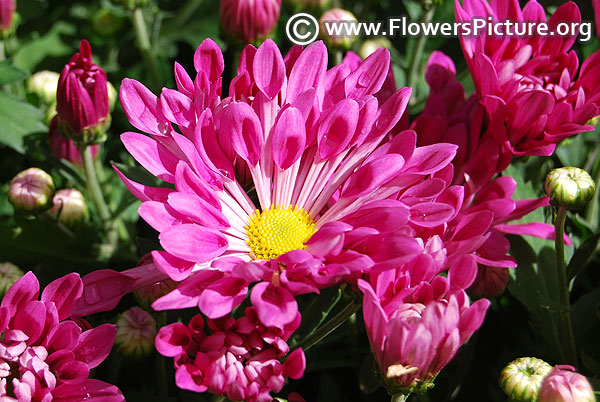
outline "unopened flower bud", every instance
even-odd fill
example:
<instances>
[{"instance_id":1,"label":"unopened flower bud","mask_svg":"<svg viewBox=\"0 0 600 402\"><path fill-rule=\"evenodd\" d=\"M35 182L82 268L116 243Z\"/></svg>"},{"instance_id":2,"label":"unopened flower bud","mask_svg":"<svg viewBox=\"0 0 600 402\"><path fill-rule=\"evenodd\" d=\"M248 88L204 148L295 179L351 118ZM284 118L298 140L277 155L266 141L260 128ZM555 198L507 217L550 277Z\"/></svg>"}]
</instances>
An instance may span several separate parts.
<instances>
[{"instance_id":1,"label":"unopened flower bud","mask_svg":"<svg viewBox=\"0 0 600 402\"><path fill-rule=\"evenodd\" d=\"M53 154L58 158L66 160L81 168L83 164L81 153L79 148L75 144L75 142L64 137L59 132L57 118L53 118L49 124L48 143ZM90 148L93 159L97 158L100 145L91 145Z\"/></svg>"},{"instance_id":2,"label":"unopened flower bud","mask_svg":"<svg viewBox=\"0 0 600 402\"><path fill-rule=\"evenodd\" d=\"M359 54L361 58L365 59L376 51L381 48L388 49L392 49L392 44L390 40L383 37L378 38L365 40L361 45L359 50Z\"/></svg>"},{"instance_id":3,"label":"unopened flower bud","mask_svg":"<svg viewBox=\"0 0 600 402\"><path fill-rule=\"evenodd\" d=\"M85 221L89 218L89 211L82 193L75 189L64 189L57 191L53 198L53 205L49 212L56 217L59 222L67 226L71 227L75 226L79 223Z\"/></svg>"},{"instance_id":4,"label":"unopened flower bud","mask_svg":"<svg viewBox=\"0 0 600 402\"><path fill-rule=\"evenodd\" d=\"M40 212L47 208L54 193L55 187L51 176L42 170L37 168L30 168L19 173L12 179L9 190L9 200L17 212L28 214L35 214Z\"/></svg>"},{"instance_id":5,"label":"unopened flower bud","mask_svg":"<svg viewBox=\"0 0 600 402\"><path fill-rule=\"evenodd\" d=\"M16 5L14 0L0 0L0 37L6 37L13 29L14 17Z\"/></svg>"},{"instance_id":6,"label":"unopened flower bud","mask_svg":"<svg viewBox=\"0 0 600 402\"><path fill-rule=\"evenodd\" d=\"M42 70L35 73L27 80L27 92L34 94L42 101L47 104L51 104L56 102L56 93L60 74L56 72L46 70Z\"/></svg>"},{"instance_id":7,"label":"unopened flower bud","mask_svg":"<svg viewBox=\"0 0 600 402\"><path fill-rule=\"evenodd\" d=\"M349 11L338 8L334 8L327 11L323 14L319 20L320 34L327 45L347 49L356 41L357 37L354 35L347 35L347 30L350 29L350 25L358 23L356 17ZM334 27L341 30L333 33L339 33L339 35L334 34L330 34L331 30L335 24L347 24L345 26Z\"/></svg>"},{"instance_id":8,"label":"unopened flower bud","mask_svg":"<svg viewBox=\"0 0 600 402\"><path fill-rule=\"evenodd\" d=\"M79 144L93 144L103 142L106 138L106 130L110 124L109 102L108 97L106 73L92 61L92 56L90 44L86 40L82 40L80 46L80 52L76 53L65 67L61 73L58 85L57 98L58 125L61 132L65 137L73 140Z\"/></svg>"},{"instance_id":9,"label":"unopened flower bud","mask_svg":"<svg viewBox=\"0 0 600 402\"><path fill-rule=\"evenodd\" d=\"M154 346L154 338L156 334L156 322L150 313L138 307L132 307L121 314L116 322L117 330L115 343L117 347L123 354L133 357L143 357L149 354Z\"/></svg>"},{"instance_id":10,"label":"unopened flower bud","mask_svg":"<svg viewBox=\"0 0 600 402\"><path fill-rule=\"evenodd\" d=\"M504 368L501 373L499 381L500 385L506 394L516 402L535 402L537 401L541 385L544 378L552 369L552 366L540 359L529 357L525 357L516 359Z\"/></svg>"},{"instance_id":11,"label":"unopened flower bud","mask_svg":"<svg viewBox=\"0 0 600 402\"><path fill-rule=\"evenodd\" d=\"M15 265L9 262L0 263L0 297L3 297L11 286L20 278L24 275L24 272Z\"/></svg>"},{"instance_id":12,"label":"unopened flower bud","mask_svg":"<svg viewBox=\"0 0 600 402\"><path fill-rule=\"evenodd\" d=\"M573 366L556 366L543 380L539 396L539 402L595 402L596 399L592 388L586 377L574 371Z\"/></svg>"},{"instance_id":13,"label":"unopened flower bud","mask_svg":"<svg viewBox=\"0 0 600 402\"><path fill-rule=\"evenodd\" d=\"M592 198L595 192L595 184L593 180L587 172L581 169L574 167L564 167L550 171L546 178L544 187L546 193L551 199L551 203L558 207L563 207L569 210L577 210L583 208L588 201Z\"/></svg>"},{"instance_id":14,"label":"unopened flower bud","mask_svg":"<svg viewBox=\"0 0 600 402\"><path fill-rule=\"evenodd\" d=\"M279 18L281 7L281 0L220 0L220 16L221 28L228 38L235 42L246 44L264 40L274 29Z\"/></svg>"},{"instance_id":15,"label":"unopened flower bud","mask_svg":"<svg viewBox=\"0 0 600 402\"><path fill-rule=\"evenodd\" d=\"M142 307L149 308L154 301L172 291L177 287L177 283L169 279L164 280L141 288L134 292L134 296L138 302Z\"/></svg>"}]
</instances>

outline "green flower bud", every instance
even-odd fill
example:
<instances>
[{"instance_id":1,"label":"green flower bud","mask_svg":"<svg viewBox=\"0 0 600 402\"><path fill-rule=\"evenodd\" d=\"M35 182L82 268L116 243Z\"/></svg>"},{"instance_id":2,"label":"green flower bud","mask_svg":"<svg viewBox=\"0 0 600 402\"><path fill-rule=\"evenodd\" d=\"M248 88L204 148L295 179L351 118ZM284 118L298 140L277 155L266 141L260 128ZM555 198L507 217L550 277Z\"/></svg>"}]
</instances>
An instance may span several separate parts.
<instances>
[{"instance_id":1,"label":"green flower bud","mask_svg":"<svg viewBox=\"0 0 600 402\"><path fill-rule=\"evenodd\" d=\"M376 51L381 48L388 49L392 48L392 44L390 40L384 37L379 37L381 38L370 39L363 41L359 50L359 54L361 58L365 59Z\"/></svg>"},{"instance_id":2,"label":"green flower bud","mask_svg":"<svg viewBox=\"0 0 600 402\"><path fill-rule=\"evenodd\" d=\"M117 330L115 343L117 347L124 355L134 357L143 357L149 354L152 350L154 346L154 338L156 334L156 323L152 315L138 307L132 307L121 314L116 323Z\"/></svg>"},{"instance_id":3,"label":"green flower bud","mask_svg":"<svg viewBox=\"0 0 600 402\"><path fill-rule=\"evenodd\" d=\"M43 211L48 207L54 193L55 189L54 183L51 176L42 170L37 168L30 168L19 173L12 179L9 190L9 201L17 211L26 214L36 214Z\"/></svg>"},{"instance_id":4,"label":"green flower bud","mask_svg":"<svg viewBox=\"0 0 600 402\"><path fill-rule=\"evenodd\" d=\"M520 402L537 402L538 397L541 385L544 378L552 370L552 366L540 359L529 357L525 357L516 359L504 368L501 373L499 381L500 385L503 390L513 401Z\"/></svg>"},{"instance_id":5,"label":"green flower bud","mask_svg":"<svg viewBox=\"0 0 600 402\"><path fill-rule=\"evenodd\" d=\"M118 94L115 88L111 82L107 80L107 91L109 106L111 113L114 109L116 102L118 98Z\"/></svg>"},{"instance_id":6,"label":"green flower bud","mask_svg":"<svg viewBox=\"0 0 600 402\"><path fill-rule=\"evenodd\" d=\"M547 175L544 186L546 194L551 198L551 203L558 207L563 207L569 210L577 210L582 208L593 196L595 192L595 183L587 172L581 169L574 167L564 167L553 170Z\"/></svg>"},{"instance_id":7,"label":"green flower bud","mask_svg":"<svg viewBox=\"0 0 600 402\"><path fill-rule=\"evenodd\" d=\"M24 275L24 272L15 265L9 262L0 263L0 297L3 297L11 286L19 279Z\"/></svg>"},{"instance_id":8,"label":"green flower bud","mask_svg":"<svg viewBox=\"0 0 600 402\"><path fill-rule=\"evenodd\" d=\"M86 221L89 217L89 211L82 193L75 189L64 189L56 192L56 193L53 199L53 205L49 212L61 223L67 226L72 227L83 221Z\"/></svg>"},{"instance_id":9,"label":"green flower bud","mask_svg":"<svg viewBox=\"0 0 600 402\"><path fill-rule=\"evenodd\" d=\"M350 29L350 24L356 24L358 19L349 11L339 8L335 8L327 11L322 15L319 21L320 34L326 44L333 47L348 49L356 41L357 37L355 36L349 36L345 35L346 29ZM329 35L328 28L330 29L334 26L331 24L343 24L347 24L347 27L337 26L341 35Z\"/></svg>"},{"instance_id":10,"label":"green flower bud","mask_svg":"<svg viewBox=\"0 0 600 402\"><path fill-rule=\"evenodd\" d=\"M28 80L27 83L27 92L34 94L42 101L47 104L51 104L56 103L57 88L60 74L56 72L45 70L34 73Z\"/></svg>"}]
</instances>

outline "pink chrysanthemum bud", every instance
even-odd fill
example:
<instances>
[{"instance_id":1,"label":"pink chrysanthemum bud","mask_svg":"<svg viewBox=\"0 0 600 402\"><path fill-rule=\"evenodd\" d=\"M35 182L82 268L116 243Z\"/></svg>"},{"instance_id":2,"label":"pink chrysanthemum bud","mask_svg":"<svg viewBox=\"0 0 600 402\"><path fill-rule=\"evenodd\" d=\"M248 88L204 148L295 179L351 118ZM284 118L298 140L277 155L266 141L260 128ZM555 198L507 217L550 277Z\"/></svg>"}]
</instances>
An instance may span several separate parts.
<instances>
[{"instance_id":1,"label":"pink chrysanthemum bud","mask_svg":"<svg viewBox=\"0 0 600 402\"><path fill-rule=\"evenodd\" d=\"M551 171L546 178L544 188L546 193L551 199L551 203L558 207L563 207L569 210L578 210L584 207L593 196L595 192L595 184L593 180L587 172L581 169L574 167L563 167Z\"/></svg>"},{"instance_id":2,"label":"pink chrysanthemum bud","mask_svg":"<svg viewBox=\"0 0 600 402\"><path fill-rule=\"evenodd\" d=\"M337 32L332 32L333 28L340 28L339 25L337 27L333 24L343 24L341 23L352 24L358 23L356 17L349 11L339 8L335 8L327 11L322 15L319 21L320 34L326 44L334 47L338 47L347 49L354 43L357 38L356 36L352 36L346 35L346 29L341 29L338 36ZM341 27L342 28L350 29L349 25L346 27Z\"/></svg>"},{"instance_id":3,"label":"pink chrysanthemum bud","mask_svg":"<svg viewBox=\"0 0 600 402\"><path fill-rule=\"evenodd\" d=\"M9 262L0 263L0 297L2 297L15 282L24 275L24 272L15 265Z\"/></svg>"},{"instance_id":4,"label":"pink chrysanthemum bud","mask_svg":"<svg viewBox=\"0 0 600 402\"><path fill-rule=\"evenodd\" d=\"M542 382L545 376L551 372L552 366L540 359L529 357L515 359L502 370L499 381L501 387L506 394L516 402L537 402Z\"/></svg>"},{"instance_id":5,"label":"pink chrysanthemum bud","mask_svg":"<svg viewBox=\"0 0 600 402\"><path fill-rule=\"evenodd\" d=\"M79 167L82 167L82 159L80 151L73 140L70 140L62 136L59 131L57 117L55 116L50 123L48 138L48 142L53 155L58 158L66 160L74 164ZM97 157L99 150L99 145L92 145L90 148L93 158Z\"/></svg>"},{"instance_id":6,"label":"pink chrysanthemum bud","mask_svg":"<svg viewBox=\"0 0 600 402\"><path fill-rule=\"evenodd\" d=\"M279 18L281 6L281 0L221 0L220 5L220 13L221 27L224 33L231 39L237 42L246 43L252 43L264 40L274 29Z\"/></svg>"},{"instance_id":7,"label":"pink chrysanthemum bud","mask_svg":"<svg viewBox=\"0 0 600 402\"><path fill-rule=\"evenodd\" d=\"M156 334L156 322L150 313L138 307L132 307L121 314L116 323L117 328L116 341L117 348L125 355L135 357L142 357L149 354L153 348L154 342L154 338Z\"/></svg>"},{"instance_id":8,"label":"pink chrysanthemum bud","mask_svg":"<svg viewBox=\"0 0 600 402\"><path fill-rule=\"evenodd\" d=\"M79 223L85 221L89 218L89 211L82 193L75 189L64 189L57 191L53 199L53 205L49 212L58 219L58 221L67 226L75 226Z\"/></svg>"},{"instance_id":9,"label":"pink chrysanthemum bud","mask_svg":"<svg viewBox=\"0 0 600 402\"><path fill-rule=\"evenodd\" d=\"M3 37L10 33L12 29L14 14L16 7L15 0L0 0L0 37Z\"/></svg>"},{"instance_id":10,"label":"pink chrysanthemum bud","mask_svg":"<svg viewBox=\"0 0 600 402\"><path fill-rule=\"evenodd\" d=\"M51 176L42 170L37 168L30 168L19 173L12 179L9 190L9 199L15 210L27 214L35 214L44 210L48 205L54 193L55 187Z\"/></svg>"},{"instance_id":11,"label":"pink chrysanthemum bud","mask_svg":"<svg viewBox=\"0 0 600 402\"><path fill-rule=\"evenodd\" d=\"M543 380L539 396L539 402L595 402L596 399L592 388L586 377L576 372L574 367L566 365L555 366L555 367Z\"/></svg>"},{"instance_id":12,"label":"pink chrysanthemum bud","mask_svg":"<svg viewBox=\"0 0 600 402\"><path fill-rule=\"evenodd\" d=\"M64 68L60 76L57 93L57 108L59 129L64 136L75 141L76 143L91 144L103 142L106 138L106 129L110 123L109 104L106 73L92 61L91 47L87 40L82 40L80 46L80 52L76 53L71 60Z\"/></svg>"}]
</instances>

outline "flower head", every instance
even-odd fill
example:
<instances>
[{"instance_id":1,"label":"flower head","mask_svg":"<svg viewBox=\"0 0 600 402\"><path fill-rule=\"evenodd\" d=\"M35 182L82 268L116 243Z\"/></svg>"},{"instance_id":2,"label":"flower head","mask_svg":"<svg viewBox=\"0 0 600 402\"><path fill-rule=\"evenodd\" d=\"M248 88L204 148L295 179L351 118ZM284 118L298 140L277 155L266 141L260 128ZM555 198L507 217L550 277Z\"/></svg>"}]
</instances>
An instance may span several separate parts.
<instances>
[{"instance_id":1,"label":"flower head","mask_svg":"<svg viewBox=\"0 0 600 402\"><path fill-rule=\"evenodd\" d=\"M39 282L33 273L28 272L11 287L2 300L0 307L0 331L3 335L0 341L0 398L10 397L19 402L73 399L83 400L102 396L104 401L111 402L125 401L122 394L116 387L98 380L89 379L90 370L99 365L108 355L114 341L115 333L114 325L106 324L84 331L73 321L68 319L72 312L75 300L82 295L83 285L78 275L73 273L52 282L44 289L39 300Z\"/></svg>"},{"instance_id":2,"label":"flower head","mask_svg":"<svg viewBox=\"0 0 600 402\"><path fill-rule=\"evenodd\" d=\"M563 365L561 366L556 366L543 380L539 394L539 402L595 402L596 398L592 388L586 377L576 372L574 367Z\"/></svg>"},{"instance_id":3,"label":"flower head","mask_svg":"<svg viewBox=\"0 0 600 402\"><path fill-rule=\"evenodd\" d=\"M586 123L599 113L597 102L600 96L600 85L597 80L600 52L596 52L585 60L578 72L579 62L576 52L570 49L577 38L573 35L555 35L547 37L495 37L484 34L476 36L461 37L461 43L479 98L479 103L485 108L490 124L495 124L494 140L507 151L508 155L551 155L557 143L572 135L594 129ZM546 23L552 31L562 22L581 23L581 13L574 2L568 2L561 5L547 21L543 6L535 0L530 0L522 9L517 2L488 2L484 0L464 0L462 4L455 0L455 10L457 21L471 21L475 18L486 18L494 22L508 20L518 22L529 21Z\"/></svg>"},{"instance_id":4,"label":"flower head","mask_svg":"<svg viewBox=\"0 0 600 402\"><path fill-rule=\"evenodd\" d=\"M245 44L259 42L263 40L272 32L276 25L279 18L281 6L281 0L220 0L220 17L221 27L225 34L235 42Z\"/></svg>"},{"instance_id":5,"label":"flower head","mask_svg":"<svg viewBox=\"0 0 600 402\"><path fill-rule=\"evenodd\" d=\"M550 198L552 204L558 207L563 207L569 210L577 210L583 208L596 192L595 183L589 174L584 170L574 167L564 167L551 170L546 177L544 188L546 193Z\"/></svg>"},{"instance_id":6,"label":"flower head","mask_svg":"<svg viewBox=\"0 0 600 402\"><path fill-rule=\"evenodd\" d=\"M29 168L19 173L12 179L8 193L9 199L15 210L27 214L35 214L42 211L48 207L54 193L55 188L53 180L51 176L42 170L37 168Z\"/></svg>"},{"instance_id":7,"label":"flower head","mask_svg":"<svg viewBox=\"0 0 600 402\"><path fill-rule=\"evenodd\" d=\"M93 63L90 43L86 40L82 40L80 44L80 52L76 53L62 71L58 82L57 99L58 126L63 135L79 144L92 144L104 141L106 136L105 131L110 122L108 93L107 88L107 76L103 69Z\"/></svg>"},{"instance_id":8,"label":"flower head","mask_svg":"<svg viewBox=\"0 0 600 402\"><path fill-rule=\"evenodd\" d=\"M55 196L53 198L53 205L49 212L57 218L59 222L68 226L75 226L79 223L89 219L89 212L84 198L82 193L75 189L63 189L56 192Z\"/></svg>"},{"instance_id":9,"label":"flower head","mask_svg":"<svg viewBox=\"0 0 600 402\"><path fill-rule=\"evenodd\" d=\"M552 371L552 366L540 359L529 357L524 358L519 358L508 364L501 372L499 381L502 388L507 395L513 400L520 402L537 402L541 384L544 378Z\"/></svg>"}]
</instances>

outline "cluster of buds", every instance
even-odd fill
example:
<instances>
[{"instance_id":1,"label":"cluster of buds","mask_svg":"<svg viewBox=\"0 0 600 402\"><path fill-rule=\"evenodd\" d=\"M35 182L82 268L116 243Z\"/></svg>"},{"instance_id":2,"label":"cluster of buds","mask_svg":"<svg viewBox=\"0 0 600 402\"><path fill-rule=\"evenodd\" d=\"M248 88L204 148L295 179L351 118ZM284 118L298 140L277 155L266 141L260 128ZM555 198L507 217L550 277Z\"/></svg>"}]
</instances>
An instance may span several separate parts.
<instances>
[{"instance_id":1,"label":"cluster of buds","mask_svg":"<svg viewBox=\"0 0 600 402\"><path fill-rule=\"evenodd\" d=\"M506 394L515 402L595 402L596 399L592 388L586 377L576 372L573 366L560 365L553 367L541 359L531 357L517 358L503 369L500 376L500 385Z\"/></svg>"},{"instance_id":2,"label":"cluster of buds","mask_svg":"<svg viewBox=\"0 0 600 402\"><path fill-rule=\"evenodd\" d=\"M110 124L109 103L106 73L92 61L91 47L88 41L82 40L80 44L80 52L76 53L62 71L59 80L57 94L57 103L58 125L62 134L76 143L87 145L103 142L106 138L106 130Z\"/></svg>"}]
</instances>

